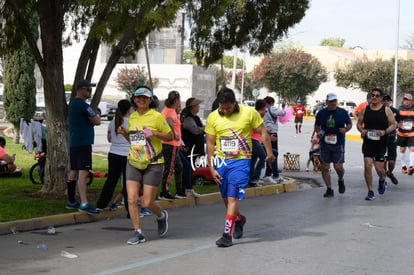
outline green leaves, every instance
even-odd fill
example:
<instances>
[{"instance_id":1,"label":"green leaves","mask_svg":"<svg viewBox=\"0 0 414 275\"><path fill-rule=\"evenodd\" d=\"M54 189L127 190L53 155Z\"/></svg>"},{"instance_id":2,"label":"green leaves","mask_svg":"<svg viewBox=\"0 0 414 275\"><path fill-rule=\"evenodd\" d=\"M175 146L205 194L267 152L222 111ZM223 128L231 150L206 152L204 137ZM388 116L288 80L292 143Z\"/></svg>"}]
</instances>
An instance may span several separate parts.
<instances>
[{"instance_id":1,"label":"green leaves","mask_svg":"<svg viewBox=\"0 0 414 275\"><path fill-rule=\"evenodd\" d=\"M380 59L372 60L365 58L363 60L354 62L342 68L336 68L335 78L338 86L349 88L359 88L364 91L368 92L377 87L382 89L389 94L393 90L394 80L394 59L384 60ZM414 61L410 60L398 60L398 93L402 93L404 91L412 88L412 84L414 81Z\"/></svg>"},{"instance_id":2,"label":"green leaves","mask_svg":"<svg viewBox=\"0 0 414 275\"><path fill-rule=\"evenodd\" d=\"M303 17L310 1L306 0L249 0L245 1L235 0L223 0L219 1L207 0L196 0L189 3L187 7L191 30L190 38L191 46L199 65L207 66L220 59L225 50L231 50L234 46L248 49L250 53L254 55L264 53L268 53L273 49L273 44L287 32L288 28L299 22Z\"/></svg>"},{"instance_id":3,"label":"green leaves","mask_svg":"<svg viewBox=\"0 0 414 275\"><path fill-rule=\"evenodd\" d=\"M297 98L302 98L318 89L321 83L327 81L327 74L326 70L316 58L309 54L297 49L293 49L267 55L263 59L255 68L253 75L254 80L262 85L266 84L269 89L274 91L282 97L289 100L294 100Z\"/></svg>"}]
</instances>

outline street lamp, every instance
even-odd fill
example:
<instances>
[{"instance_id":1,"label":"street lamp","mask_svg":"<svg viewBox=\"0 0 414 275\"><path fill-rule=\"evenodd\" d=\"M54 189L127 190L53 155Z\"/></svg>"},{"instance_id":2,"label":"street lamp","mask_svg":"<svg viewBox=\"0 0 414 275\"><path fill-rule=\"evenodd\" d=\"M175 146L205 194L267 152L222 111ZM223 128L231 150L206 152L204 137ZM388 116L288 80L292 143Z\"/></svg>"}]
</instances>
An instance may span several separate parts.
<instances>
[{"instance_id":1,"label":"street lamp","mask_svg":"<svg viewBox=\"0 0 414 275\"><path fill-rule=\"evenodd\" d=\"M395 56L394 73L394 77L393 96L393 100L394 104L396 104L397 96L397 90L398 72L398 57L399 39L399 34L400 8L400 0L398 0L397 17L397 32L396 30L397 36L396 43Z\"/></svg>"},{"instance_id":2,"label":"street lamp","mask_svg":"<svg viewBox=\"0 0 414 275\"><path fill-rule=\"evenodd\" d=\"M243 49L240 51L243 52L242 67L242 71L241 88L241 103L243 103L243 98L244 86L244 82L245 66L245 61L246 51Z\"/></svg>"}]
</instances>

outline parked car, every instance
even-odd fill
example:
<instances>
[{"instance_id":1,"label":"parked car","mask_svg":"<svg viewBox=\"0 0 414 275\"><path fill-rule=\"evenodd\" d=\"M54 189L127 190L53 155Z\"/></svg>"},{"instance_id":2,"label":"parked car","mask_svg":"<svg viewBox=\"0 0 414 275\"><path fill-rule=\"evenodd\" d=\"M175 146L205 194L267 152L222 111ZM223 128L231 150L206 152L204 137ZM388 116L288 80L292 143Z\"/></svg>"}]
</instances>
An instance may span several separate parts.
<instances>
[{"instance_id":1,"label":"parked car","mask_svg":"<svg viewBox=\"0 0 414 275\"><path fill-rule=\"evenodd\" d=\"M339 103L339 107L343 108L344 109L348 112L349 116L352 116L352 112L357 105L355 105L357 104L351 101L340 101Z\"/></svg>"}]
</instances>

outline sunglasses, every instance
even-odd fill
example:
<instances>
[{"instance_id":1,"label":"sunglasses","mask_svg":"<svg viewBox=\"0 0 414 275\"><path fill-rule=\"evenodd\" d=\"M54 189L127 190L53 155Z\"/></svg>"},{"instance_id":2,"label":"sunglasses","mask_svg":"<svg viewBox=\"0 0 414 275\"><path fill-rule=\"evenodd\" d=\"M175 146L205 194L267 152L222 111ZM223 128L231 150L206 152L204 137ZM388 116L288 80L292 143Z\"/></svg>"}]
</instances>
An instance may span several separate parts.
<instances>
[{"instance_id":1,"label":"sunglasses","mask_svg":"<svg viewBox=\"0 0 414 275\"><path fill-rule=\"evenodd\" d=\"M84 89L88 91L89 92L93 91L92 90L92 89L87 87L83 87L80 89Z\"/></svg>"},{"instance_id":2,"label":"sunglasses","mask_svg":"<svg viewBox=\"0 0 414 275\"><path fill-rule=\"evenodd\" d=\"M379 94L372 94L371 98L372 97L377 97L378 98L382 96Z\"/></svg>"}]
</instances>

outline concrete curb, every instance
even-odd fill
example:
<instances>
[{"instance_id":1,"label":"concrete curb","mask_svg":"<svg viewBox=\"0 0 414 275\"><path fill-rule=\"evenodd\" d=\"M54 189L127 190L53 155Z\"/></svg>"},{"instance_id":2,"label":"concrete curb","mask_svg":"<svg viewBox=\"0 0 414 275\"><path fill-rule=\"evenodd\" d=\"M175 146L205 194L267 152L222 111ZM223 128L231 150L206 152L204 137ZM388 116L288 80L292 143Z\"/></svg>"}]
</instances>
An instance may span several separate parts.
<instances>
[{"instance_id":1,"label":"concrete curb","mask_svg":"<svg viewBox=\"0 0 414 275\"><path fill-rule=\"evenodd\" d=\"M72 225L109 219L122 218L126 216L126 212L124 207L120 207L115 211L104 211L97 215L89 215L83 212L76 212L42 217L30 219L13 221L0 223L0 235L10 234L14 232L19 232L35 230L48 228L50 226L57 227L67 225ZM211 204L222 200L220 192L202 195L199 197L189 197L185 199L179 199L172 201L157 201L161 207L167 209L171 208L188 207L200 205ZM249 188L246 189L246 197L253 197L258 196L273 195L285 192L291 192L297 189L297 183L295 179L286 177L288 181L280 184Z\"/></svg>"}]
</instances>

